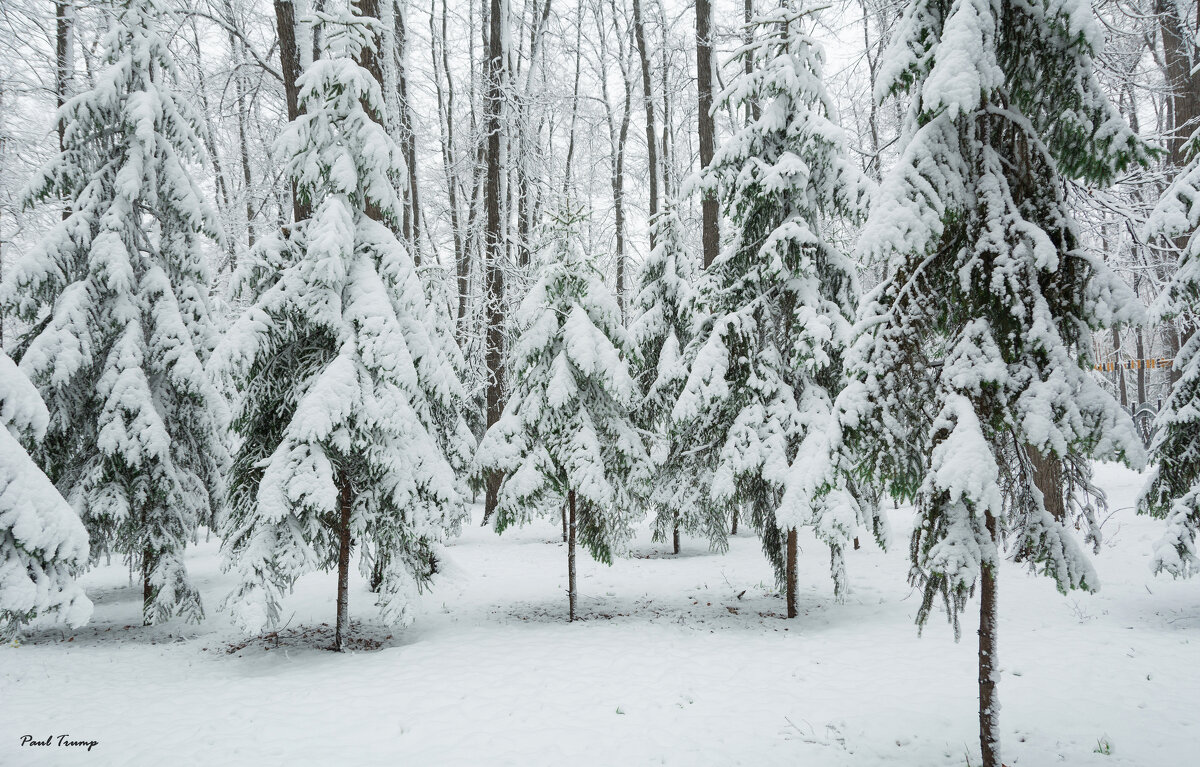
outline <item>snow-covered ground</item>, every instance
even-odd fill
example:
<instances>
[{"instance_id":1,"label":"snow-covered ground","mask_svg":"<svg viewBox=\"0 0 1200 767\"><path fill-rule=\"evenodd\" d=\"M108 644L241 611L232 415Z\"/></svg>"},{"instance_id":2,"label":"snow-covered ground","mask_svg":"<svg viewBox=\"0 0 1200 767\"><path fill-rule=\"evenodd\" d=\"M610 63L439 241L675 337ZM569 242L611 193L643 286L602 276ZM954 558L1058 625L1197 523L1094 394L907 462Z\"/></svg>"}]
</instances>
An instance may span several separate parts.
<instances>
[{"instance_id":1,"label":"snow-covered ground","mask_svg":"<svg viewBox=\"0 0 1200 767\"><path fill-rule=\"evenodd\" d=\"M631 557L608 567L580 557L582 622L566 624L566 557L553 522L497 535L472 526L450 547L451 567L408 630L392 632L371 621L375 609L360 577L353 586L351 608L367 648L341 656L321 649L333 617L335 581L330 573L304 579L284 609L289 625L278 638L245 642L216 606L232 584L220 571L216 539L192 549L187 563L204 593L210 617L201 627L174 622L149 629L139 626L140 590L119 565L94 569L84 581L97 608L91 625L74 632L34 631L19 646L0 649L0 764L175 765L591 765L977 765L975 615L965 615L961 644L936 616L920 639L913 625L918 596L906 584L909 511L892 511L893 547L886 554L869 542L847 557L853 591L843 605L832 602L826 550L802 537L800 618L789 621L753 534L741 534L724 556L688 539L677 558L641 534ZM1061 596L1050 582L1009 565L1000 577L1001 702L1005 762L1010 765L1188 765L1200 761L1200 582L1154 578L1147 565L1158 522L1135 516L1131 507L1142 479L1125 469L1105 465L1097 470L1113 511L1097 566L1103 580L1100 593ZM22 735L55 739L51 746L21 746ZM57 746L58 735L97 746Z\"/></svg>"}]
</instances>

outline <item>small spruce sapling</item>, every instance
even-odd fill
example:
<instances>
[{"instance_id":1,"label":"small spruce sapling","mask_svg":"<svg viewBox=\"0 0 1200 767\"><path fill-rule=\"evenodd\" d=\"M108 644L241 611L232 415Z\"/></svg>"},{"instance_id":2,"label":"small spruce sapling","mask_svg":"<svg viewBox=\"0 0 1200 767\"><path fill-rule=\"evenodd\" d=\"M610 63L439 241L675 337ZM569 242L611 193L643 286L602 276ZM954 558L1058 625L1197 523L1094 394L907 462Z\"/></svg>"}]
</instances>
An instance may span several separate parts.
<instances>
[{"instance_id":1,"label":"small spruce sapling","mask_svg":"<svg viewBox=\"0 0 1200 767\"><path fill-rule=\"evenodd\" d=\"M476 460L480 470L503 472L493 524L498 533L540 515L557 515L564 501L568 509L568 541L569 619L576 618L575 544L577 539L596 559L607 563L629 544L650 474L650 463L630 413L637 394L629 363L636 355L613 294L573 237L564 235L553 260L543 266L540 277L522 303L516 318L520 331L511 360L512 388L501 418L482 438Z\"/></svg>"}]
</instances>

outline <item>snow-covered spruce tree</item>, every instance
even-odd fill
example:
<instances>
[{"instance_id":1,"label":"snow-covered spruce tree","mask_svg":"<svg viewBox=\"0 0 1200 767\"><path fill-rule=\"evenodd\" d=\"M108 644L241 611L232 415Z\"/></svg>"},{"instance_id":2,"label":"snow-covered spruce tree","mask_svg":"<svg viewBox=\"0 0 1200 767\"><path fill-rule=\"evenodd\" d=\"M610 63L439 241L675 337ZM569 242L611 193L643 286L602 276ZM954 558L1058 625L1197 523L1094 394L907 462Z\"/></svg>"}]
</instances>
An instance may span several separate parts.
<instances>
[{"instance_id":1,"label":"snow-covered spruce tree","mask_svg":"<svg viewBox=\"0 0 1200 767\"><path fill-rule=\"evenodd\" d=\"M1200 553L1197 548L1197 535L1200 530L1200 333L1195 333L1200 314L1200 130L1190 138L1191 160L1166 191L1148 221L1148 234L1184 238L1180 263L1174 277L1151 309L1157 318L1174 318L1191 332L1174 361L1180 376L1157 419L1157 430L1151 448L1152 458L1157 464L1139 503L1139 510L1167 520L1166 532L1155 547L1154 562L1157 571L1166 571L1179 578L1200 573Z\"/></svg>"},{"instance_id":2,"label":"snow-covered spruce tree","mask_svg":"<svg viewBox=\"0 0 1200 767\"><path fill-rule=\"evenodd\" d=\"M383 559L376 598L384 621L401 624L410 620L410 602L438 570L437 546L461 502L441 444L425 425L432 407L417 369L428 356L427 307L413 261L392 231L403 211L394 179L403 178L402 150L388 136L379 118L384 104L379 83L360 62L364 51L375 43L377 22L343 8L318 15L330 54L307 68L298 83L302 112L279 139L301 198L313 216L298 223L284 245L292 255L275 260L285 266L279 277L234 324L216 354L216 369L237 382L242 392L233 425L242 441L233 461L231 507L224 533L226 561L242 581L227 601L237 622L250 632L278 624L280 598L305 572L338 567L336 649L341 650L349 632L348 585L351 550L357 544L364 573ZM423 375L453 377L452 369L431 359ZM429 387L453 390L446 379Z\"/></svg>"},{"instance_id":3,"label":"snow-covered spruce tree","mask_svg":"<svg viewBox=\"0 0 1200 767\"><path fill-rule=\"evenodd\" d=\"M498 533L538 515L557 515L564 501L568 509L569 618L576 617L575 545L577 540L598 560L611 564L612 556L629 544L651 466L630 414L637 390L630 372L630 360L637 354L623 325L616 299L572 235L565 233L552 260L541 268L541 275L520 306L516 319L520 332L511 360L512 388L501 419L483 436L476 459L479 470L503 472L493 524Z\"/></svg>"},{"instance_id":4,"label":"snow-covered spruce tree","mask_svg":"<svg viewBox=\"0 0 1200 767\"><path fill-rule=\"evenodd\" d=\"M875 197L860 245L863 260L887 264L887 278L863 303L858 338L846 360L850 383L837 402L849 441L861 450L866 478L888 483L893 496L916 501L910 581L925 594L916 619L923 626L939 597L959 635L958 616L978 583L981 589L979 638L980 740L985 767L999 767L996 638L996 578L1003 544L1010 544L1014 559L1055 579L1060 590L1097 587L1095 572L1069 529L1079 524L1088 542L1099 543L1095 504L1103 502L1090 481L1090 458L1142 462L1142 451L1130 420L1090 375L1092 330L1139 318L1139 305L1129 289L1096 257L1083 249L1062 192L1064 176L1103 183L1151 154L1101 93L1092 63L1103 36L1088 4L912 0L883 61L876 97L907 91L911 104L903 134L904 152Z\"/></svg>"},{"instance_id":5,"label":"snow-covered spruce tree","mask_svg":"<svg viewBox=\"0 0 1200 767\"><path fill-rule=\"evenodd\" d=\"M50 416L36 389L5 353L0 350L0 640L7 641L15 637L23 625L36 618L50 616L73 627L87 622L93 606L74 579L88 560L88 535L78 516L28 454L21 442L38 443L44 436Z\"/></svg>"},{"instance_id":6,"label":"snow-covered spruce tree","mask_svg":"<svg viewBox=\"0 0 1200 767\"><path fill-rule=\"evenodd\" d=\"M221 475L226 458L222 440L224 405L202 369L215 339L208 301L210 281L201 238L216 237L217 226L186 166L202 158L201 122L171 88L177 74L166 41L160 34L164 12L158 0L125 0L114 5L94 86L69 100L57 114L64 128L63 149L31 184L30 200L62 199L68 215L12 270L0 291L3 308L33 325L18 347L21 368L34 381L49 409L50 421L36 459L87 524L93 557L114 549L143 572L144 622L155 623L176 614L197 621L203 613L200 596L188 579L182 552L199 524L211 522L223 494Z\"/></svg>"},{"instance_id":7,"label":"snow-covered spruce tree","mask_svg":"<svg viewBox=\"0 0 1200 767\"><path fill-rule=\"evenodd\" d=\"M470 518L466 502L471 496L470 482L477 442L466 416L473 408L463 380L466 373L467 363L455 337L453 306L449 299L446 279L432 279L424 282L428 306L426 321L430 343L430 354L417 357L418 378L430 403L428 414L423 414L429 429L445 455L454 475L459 506L452 510L448 518L448 533L458 535L463 523ZM431 272L441 267L422 267Z\"/></svg>"},{"instance_id":8,"label":"snow-covered spruce tree","mask_svg":"<svg viewBox=\"0 0 1200 767\"><path fill-rule=\"evenodd\" d=\"M673 439L670 414L687 378L688 371L682 353L690 342L696 313L698 262L683 240L683 229L674 202L669 198L651 223L655 244L639 271L639 291L634 301L634 318L629 333L638 352L635 374L640 396L634 415L635 424L651 436L650 456L654 467L654 479L647 501L654 515L654 539L661 541L672 535L674 552L679 553L680 528L692 534L704 534L718 548L726 543L724 524L720 516L699 513L705 508L689 451L690 445ZM705 522L714 522L714 529L705 530Z\"/></svg>"},{"instance_id":9,"label":"snow-covered spruce tree","mask_svg":"<svg viewBox=\"0 0 1200 767\"><path fill-rule=\"evenodd\" d=\"M834 550L834 571L840 592L840 550L861 517L873 516L853 501L841 472L830 470L821 482L797 489L781 507L790 467L802 443L812 450L830 441L821 434L829 422L833 399L842 387L841 355L850 338L857 291L853 265L831 241L829 227L833 219L859 217L869 191L869 183L848 158L833 106L822 83L823 51L808 32L809 12L786 5L757 19L755 40L740 52L756 62L751 71L737 76L719 98L738 109L751 102L760 106L756 117L722 145L700 183L719 187L726 216L735 230L732 242L707 271L704 300L709 313L692 345L690 375L673 411L682 444L700 446L710 481L707 503L723 512L744 507L787 594L788 616L795 617L796 525L810 524Z\"/></svg>"},{"instance_id":10,"label":"snow-covered spruce tree","mask_svg":"<svg viewBox=\"0 0 1200 767\"><path fill-rule=\"evenodd\" d=\"M468 483L477 442L465 420L466 396L460 377L466 365L453 334L453 324L441 282L420 280L416 269L411 269L389 281L389 291L413 364L420 395L413 402L414 412L448 464L454 484L454 492L445 509L442 524L447 534L456 536L470 513L466 503L470 491ZM374 554L370 582L371 591L378 592L390 564L390 552L378 549ZM426 271L439 270L437 266L425 267Z\"/></svg>"}]
</instances>

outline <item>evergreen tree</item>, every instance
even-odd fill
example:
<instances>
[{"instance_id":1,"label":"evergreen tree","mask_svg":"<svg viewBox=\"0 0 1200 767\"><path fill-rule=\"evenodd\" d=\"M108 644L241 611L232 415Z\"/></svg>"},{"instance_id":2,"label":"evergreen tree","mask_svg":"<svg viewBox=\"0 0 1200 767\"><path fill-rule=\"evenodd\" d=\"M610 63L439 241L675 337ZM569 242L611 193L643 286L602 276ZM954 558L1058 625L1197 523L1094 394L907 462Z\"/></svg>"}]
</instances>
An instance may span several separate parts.
<instances>
[{"instance_id":1,"label":"evergreen tree","mask_svg":"<svg viewBox=\"0 0 1200 767\"><path fill-rule=\"evenodd\" d=\"M1200 314L1200 130L1190 140L1191 160L1166 191L1148 221L1148 233L1185 238L1179 268L1151 310L1160 319L1175 318L1191 330L1180 350L1174 365L1181 374L1157 419L1155 437L1151 447L1152 457L1157 463L1139 504L1139 510L1166 520L1166 531L1155 547L1154 562L1157 571L1166 571L1179 578L1200 573L1200 555L1196 540L1200 525L1200 335L1194 331Z\"/></svg>"},{"instance_id":2,"label":"evergreen tree","mask_svg":"<svg viewBox=\"0 0 1200 767\"><path fill-rule=\"evenodd\" d=\"M455 337L454 310L447 293L445 280L434 279L424 282L427 305L425 327L429 340L428 352L416 357L418 377L430 406L421 416L446 458L453 473L457 497L456 506L448 512L449 533L456 536L470 514L466 501L471 495L470 481L477 442L465 416L471 407L463 380L468 365Z\"/></svg>"},{"instance_id":3,"label":"evergreen tree","mask_svg":"<svg viewBox=\"0 0 1200 767\"><path fill-rule=\"evenodd\" d=\"M1092 64L1103 37L1089 5L1051 2L997 3L980 0L912 0L883 62L876 96L907 93L911 104L904 128L902 156L877 193L860 245L864 259L887 264L887 277L863 304L859 336L846 362L853 381L838 399L849 440L862 450L864 475L888 483L894 496L916 502L910 581L924 593L916 620L924 626L936 598L943 602L958 637L958 616L978 583L980 587L980 737L984 767L999 767L995 597L1000 548L1009 543L1014 559L1053 578L1060 590L1096 588L1096 575L1070 530L1079 525L1089 543L1100 545L1096 508L1102 501L1090 480L1090 458L1141 462L1141 448L1130 420L1090 374L1093 330L1139 318L1138 301L1100 259L1083 249L1064 195L1064 177L1103 183L1151 154L1102 94ZM1057 481L1039 482L1037 466L1048 464Z\"/></svg>"},{"instance_id":4,"label":"evergreen tree","mask_svg":"<svg viewBox=\"0 0 1200 767\"><path fill-rule=\"evenodd\" d=\"M572 236L561 237L555 259L542 268L540 278L521 304L516 319L521 330L511 361L513 384L503 416L482 438L476 460L480 470L503 472L493 521L497 532L529 521L535 515L557 514L564 501L568 508L569 619L576 617L575 552L576 538L598 560L611 564L613 554L628 546L650 468L642 440L629 415L637 392L628 361L636 355L614 296Z\"/></svg>"},{"instance_id":5,"label":"evergreen tree","mask_svg":"<svg viewBox=\"0 0 1200 767\"><path fill-rule=\"evenodd\" d=\"M437 546L462 502L441 444L428 425L436 406L429 394L456 392L454 373L428 336L428 307L413 261L395 235L404 210L395 180L403 178L403 154L380 123L384 102L379 83L360 62L375 41L378 23L344 7L318 15L330 55L308 66L298 83L302 113L279 139L302 203L313 213L274 247L287 254L269 259L282 269L237 321L218 352L218 368L241 388L234 428L242 440L234 460L224 546L228 565L237 571L242 583L228 600L237 621L250 632L278 624L280 598L303 573L337 566L339 574L335 647L341 649L348 633L348 573L352 546L358 545L363 572L377 571L377 601L384 621L407 623L411 599L428 584L438 567Z\"/></svg>"},{"instance_id":6,"label":"evergreen tree","mask_svg":"<svg viewBox=\"0 0 1200 767\"><path fill-rule=\"evenodd\" d=\"M43 438L49 422L48 412L37 391L6 354L0 351L0 639L7 641L17 634L22 625L38 617L51 616L71 626L83 625L91 615L92 605L74 578L88 560L88 534L77 515L27 453L21 442L36 443Z\"/></svg>"},{"instance_id":7,"label":"evergreen tree","mask_svg":"<svg viewBox=\"0 0 1200 767\"><path fill-rule=\"evenodd\" d=\"M202 249L203 236L216 237L217 226L186 166L202 158L201 122L170 87L177 76L169 49L159 32L163 11L158 0L124 0L114 8L94 86L69 100L59 111L63 148L33 182L30 200L62 199L67 214L18 265L0 289L0 305L33 326L19 346L21 367L30 375L49 408L50 420L37 458L61 492L79 512L91 537L91 557L115 549L143 572L144 620L151 624L178 614L195 621L203 615L199 592L189 583L182 552L199 524L213 520L223 492L220 477L226 459L221 439L223 405L202 369L215 337L207 299L210 279Z\"/></svg>"},{"instance_id":8,"label":"evergreen tree","mask_svg":"<svg viewBox=\"0 0 1200 767\"><path fill-rule=\"evenodd\" d=\"M848 158L834 108L822 82L823 52L806 28L809 13L787 5L758 19L759 35L740 52L756 65L734 79L719 100L740 110L757 104L757 115L720 147L700 183L720 189L726 216L734 226L733 242L708 269L705 300L709 313L692 345L690 375L673 411L684 444L699 445L711 481L706 504L723 512L744 506L782 585L786 584L789 618L795 615L796 525L811 524L834 549L835 577L840 590L840 549L858 521L873 516L854 503L841 473L832 471L820 485L791 494L783 505L789 469L802 443L815 449L828 425L833 399L842 386L841 354L850 337L857 290L853 266L834 244L830 229L836 220L858 217L869 193L869 183Z\"/></svg>"},{"instance_id":9,"label":"evergreen tree","mask_svg":"<svg viewBox=\"0 0 1200 767\"><path fill-rule=\"evenodd\" d=\"M672 532L675 554L679 551L679 530L703 534L719 548L725 545L724 523L720 517L698 513L704 508L689 451L691 446L673 438L670 414L687 378L688 371L682 353L690 342L697 309L697 260L683 241L683 228L673 201L668 199L650 224L655 244L642 266L639 275L639 291L634 301L635 318L630 327L630 335L638 352L636 376L640 397L633 416L639 428L651 435L650 457L654 466L654 479L648 499L650 508L654 511L654 538L661 542ZM714 529L705 529L705 522L715 523Z\"/></svg>"}]
</instances>

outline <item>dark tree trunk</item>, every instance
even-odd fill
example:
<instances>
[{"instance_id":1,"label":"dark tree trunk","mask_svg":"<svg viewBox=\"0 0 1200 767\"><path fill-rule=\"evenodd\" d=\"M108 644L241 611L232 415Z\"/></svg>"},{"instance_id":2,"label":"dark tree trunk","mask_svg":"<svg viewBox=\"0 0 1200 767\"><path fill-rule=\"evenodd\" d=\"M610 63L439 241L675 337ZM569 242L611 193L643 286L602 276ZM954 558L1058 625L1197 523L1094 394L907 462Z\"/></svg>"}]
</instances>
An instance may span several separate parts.
<instances>
[{"instance_id":1,"label":"dark tree trunk","mask_svg":"<svg viewBox=\"0 0 1200 767\"><path fill-rule=\"evenodd\" d=\"M675 511L674 515L673 534L673 554L679 554L681 550L680 539L680 532L678 519L679 513Z\"/></svg>"},{"instance_id":2,"label":"dark tree trunk","mask_svg":"<svg viewBox=\"0 0 1200 767\"><path fill-rule=\"evenodd\" d=\"M1146 373L1145 366L1140 363L1137 369L1137 386L1138 402L1139 406L1145 403L1147 395L1146 390ZM1136 352L1139 360L1145 360L1144 335L1143 328L1137 327L1135 333Z\"/></svg>"},{"instance_id":3,"label":"dark tree trunk","mask_svg":"<svg viewBox=\"0 0 1200 767\"><path fill-rule=\"evenodd\" d=\"M1174 3L1169 0L1156 0L1156 11L1159 16L1163 48L1163 62L1169 90L1168 111L1171 136L1168 142L1168 163L1177 173L1186 163L1186 146L1191 134L1200 127L1200 67L1194 66L1200 50L1194 43L1197 32L1189 27L1185 2ZM1173 359L1191 336L1191 330L1171 321L1165 335L1169 345L1167 356ZM1183 373L1173 366L1168 375L1173 386ZM1176 246L1182 254L1187 246L1187 236L1176 239ZM1197 0L1197 13L1200 17L1200 0Z\"/></svg>"},{"instance_id":4,"label":"dark tree trunk","mask_svg":"<svg viewBox=\"0 0 1200 767\"><path fill-rule=\"evenodd\" d=\"M231 0L225 0L224 8L231 27L228 33L229 46L235 69L233 80L235 92L235 102L237 114L237 132L239 145L243 185L244 204L247 230L247 249L254 249L255 237L253 222L255 214L251 192L252 184L252 175L246 124L247 120L246 93L247 89L244 74L244 56L240 34Z\"/></svg>"},{"instance_id":5,"label":"dark tree trunk","mask_svg":"<svg viewBox=\"0 0 1200 767\"><path fill-rule=\"evenodd\" d=\"M143 583L143 625L147 626L151 625L150 614L151 616L151 607L154 597L154 591L151 581L151 575L154 563L154 552L150 546L146 546L143 551L142 569Z\"/></svg>"},{"instance_id":6,"label":"dark tree trunk","mask_svg":"<svg viewBox=\"0 0 1200 767\"><path fill-rule=\"evenodd\" d=\"M449 73L449 61L446 42L447 32L448 0L442 0L440 19L440 35L435 22L437 18L435 0L430 0L430 26L431 54L439 117L444 175L446 179L450 224L453 241L458 296L456 304L456 339L460 347L465 348L467 329L465 321L469 286L470 258L463 233L458 202L459 176L455 169L454 128L454 85ZM446 77L444 92L442 77Z\"/></svg>"},{"instance_id":7,"label":"dark tree trunk","mask_svg":"<svg viewBox=\"0 0 1200 767\"><path fill-rule=\"evenodd\" d=\"M501 137L500 114L504 89L505 67L502 44L502 5L500 0L490 0L488 55L485 68L487 84L484 127L487 138L487 172L485 192L486 227L485 241L486 313L487 324L485 353L488 376L486 392L486 424L489 429L500 419L503 409L503 361L504 285L502 265L504 250L500 204L501 192ZM489 472L485 502L485 521L496 509L502 476L500 472Z\"/></svg>"},{"instance_id":8,"label":"dark tree trunk","mask_svg":"<svg viewBox=\"0 0 1200 767\"><path fill-rule=\"evenodd\" d=\"M650 52L647 47L644 21L640 0L633 0L632 7L636 43L639 53L641 68L648 162L650 172L649 181L649 214L652 220L658 211L658 181L660 172L658 168L654 107L650 60ZM649 244L652 250L655 244L654 229L650 229Z\"/></svg>"},{"instance_id":9,"label":"dark tree trunk","mask_svg":"<svg viewBox=\"0 0 1200 767\"><path fill-rule=\"evenodd\" d=\"M997 682L997 581L996 564L984 564L982 570L981 587L979 642L979 731L982 754L982 767L1002 767L1000 758L999 704L996 692ZM985 512L985 523L992 541L996 542L996 520L990 512Z\"/></svg>"},{"instance_id":10,"label":"dark tree trunk","mask_svg":"<svg viewBox=\"0 0 1200 767\"><path fill-rule=\"evenodd\" d=\"M1053 454L1044 454L1031 446L1028 451L1033 468L1033 482L1043 496L1045 508L1056 520L1063 522L1066 518L1066 511L1063 491L1062 460Z\"/></svg>"},{"instance_id":11,"label":"dark tree trunk","mask_svg":"<svg viewBox=\"0 0 1200 767\"><path fill-rule=\"evenodd\" d=\"M612 183L615 213L616 257L616 282L615 287L618 306L623 322L626 316L625 297L625 276L626 270L624 192L624 165L626 144L629 130L631 114L632 88L629 77L624 75L624 97L622 117L618 135L618 142Z\"/></svg>"},{"instance_id":12,"label":"dark tree trunk","mask_svg":"<svg viewBox=\"0 0 1200 767\"><path fill-rule=\"evenodd\" d=\"M568 494L569 517L568 538L569 621L573 622L576 617L577 589L576 582L576 541L577 523L576 500L575 490L571 490Z\"/></svg>"},{"instance_id":13,"label":"dark tree trunk","mask_svg":"<svg viewBox=\"0 0 1200 767\"><path fill-rule=\"evenodd\" d=\"M735 536L738 534L739 512L737 508L735 507L732 512L732 516L731 535Z\"/></svg>"},{"instance_id":14,"label":"dark tree trunk","mask_svg":"<svg viewBox=\"0 0 1200 767\"><path fill-rule=\"evenodd\" d=\"M661 131L661 144L660 165L662 172L663 195L672 196L671 176L672 170L671 133L672 115L670 95L670 63L671 59L668 45L664 44L661 47L661 76L663 96L663 125ZM661 29L667 30L666 11L662 0L657 0Z\"/></svg>"},{"instance_id":15,"label":"dark tree trunk","mask_svg":"<svg viewBox=\"0 0 1200 767\"><path fill-rule=\"evenodd\" d=\"M74 19L74 1L70 2L55 2L56 30L56 77L55 86L57 107L61 108L68 100L73 71L73 56L72 35ZM60 151L64 151L65 122L59 122L57 128ZM64 218L68 213L64 210Z\"/></svg>"},{"instance_id":16,"label":"dark tree trunk","mask_svg":"<svg viewBox=\"0 0 1200 767\"><path fill-rule=\"evenodd\" d=\"M1124 408L1129 408L1126 382L1126 378L1124 374L1124 369L1120 353L1121 343L1121 334L1119 328L1113 327L1112 332L1114 351L1115 370L1117 378L1119 398L1121 406Z\"/></svg>"},{"instance_id":17,"label":"dark tree trunk","mask_svg":"<svg viewBox=\"0 0 1200 767\"><path fill-rule=\"evenodd\" d=\"M796 595L797 579L796 569L797 553L797 531L794 527L788 530L786 544L786 586L787 616L790 619L798 616Z\"/></svg>"},{"instance_id":18,"label":"dark tree trunk","mask_svg":"<svg viewBox=\"0 0 1200 767\"><path fill-rule=\"evenodd\" d=\"M407 52L407 30L404 14L404 2L394 2L395 62L399 100L402 146L408 173L408 193L406 197L403 226L406 243L417 267L421 264L419 183L415 149L416 143L408 91L408 82L406 62Z\"/></svg>"},{"instance_id":19,"label":"dark tree trunk","mask_svg":"<svg viewBox=\"0 0 1200 767\"><path fill-rule=\"evenodd\" d=\"M711 164L715 149L715 128L712 114L713 98L712 69L711 0L696 0L697 71L699 156L701 169L705 169ZM718 201L715 192L705 191L702 198L702 237L703 267L708 268L716 258L719 250Z\"/></svg>"},{"instance_id":20,"label":"dark tree trunk","mask_svg":"<svg viewBox=\"0 0 1200 767\"><path fill-rule=\"evenodd\" d=\"M297 82L301 71L299 51L295 35L296 30L295 9L291 0L275 0L274 5L276 16L281 66L289 121L294 120L300 115ZM311 213L311 208L300 200L294 182L292 188L293 220L297 222L308 219Z\"/></svg>"},{"instance_id":21,"label":"dark tree trunk","mask_svg":"<svg viewBox=\"0 0 1200 767\"><path fill-rule=\"evenodd\" d=\"M334 649L339 652L343 651L345 641L349 633L348 599L349 565L351 546L351 529L352 490L348 478L343 477L340 482L340 518L338 531L339 539L337 612Z\"/></svg>"}]
</instances>

